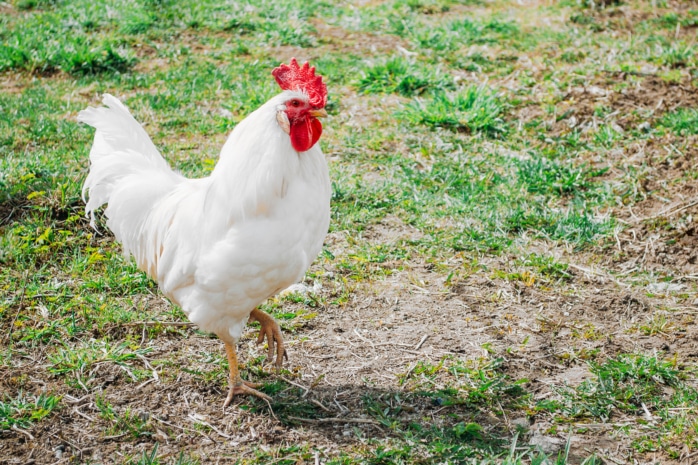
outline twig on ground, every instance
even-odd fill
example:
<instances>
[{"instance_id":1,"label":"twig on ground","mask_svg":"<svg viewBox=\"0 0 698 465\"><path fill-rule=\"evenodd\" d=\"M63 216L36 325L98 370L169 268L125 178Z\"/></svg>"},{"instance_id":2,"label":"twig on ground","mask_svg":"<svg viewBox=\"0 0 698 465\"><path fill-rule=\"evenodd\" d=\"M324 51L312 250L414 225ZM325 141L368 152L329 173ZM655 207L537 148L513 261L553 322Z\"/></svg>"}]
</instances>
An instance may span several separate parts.
<instances>
[{"instance_id":1,"label":"twig on ground","mask_svg":"<svg viewBox=\"0 0 698 465\"><path fill-rule=\"evenodd\" d=\"M263 399L267 404L269 408L270 412L271 413L275 420L279 421L275 414L271 405L270 401L266 399Z\"/></svg>"},{"instance_id":2,"label":"twig on ground","mask_svg":"<svg viewBox=\"0 0 698 465\"><path fill-rule=\"evenodd\" d=\"M417 362L416 362L410 366L405 375L402 382L402 388L403 390L407 388L407 382L412 372L416 367L417 366Z\"/></svg>"},{"instance_id":3,"label":"twig on ground","mask_svg":"<svg viewBox=\"0 0 698 465\"><path fill-rule=\"evenodd\" d=\"M135 390L139 390L146 386L148 384L157 380L154 378L150 378L150 379L138 385L135 389Z\"/></svg>"},{"instance_id":4,"label":"twig on ground","mask_svg":"<svg viewBox=\"0 0 698 465\"><path fill-rule=\"evenodd\" d=\"M325 378L325 374L324 373L320 375L314 380L313 380L310 386L306 392L302 394L301 398L305 398L311 391L313 389L319 385L321 381Z\"/></svg>"},{"instance_id":5,"label":"twig on ground","mask_svg":"<svg viewBox=\"0 0 698 465\"><path fill-rule=\"evenodd\" d=\"M80 398L76 398L72 396L69 394L65 394L63 397L64 400L70 403L75 404L80 403L90 395L86 395Z\"/></svg>"},{"instance_id":6,"label":"twig on ground","mask_svg":"<svg viewBox=\"0 0 698 465\"><path fill-rule=\"evenodd\" d=\"M231 439L231 436L228 435L206 421L201 418L196 418L193 414L189 414L188 417L190 420L203 425L210 428L217 433L222 437L226 439Z\"/></svg>"},{"instance_id":7,"label":"twig on ground","mask_svg":"<svg viewBox=\"0 0 698 465\"><path fill-rule=\"evenodd\" d=\"M680 461L682 462L686 461L690 458L694 457L694 456L698 455L698 451L697 451L684 456L680 457ZM613 461L616 463L620 463L621 462L617 462Z\"/></svg>"},{"instance_id":8,"label":"twig on ground","mask_svg":"<svg viewBox=\"0 0 698 465\"><path fill-rule=\"evenodd\" d=\"M323 360L336 358L336 355L317 356L312 355L308 354L304 354L304 357L306 357L314 359Z\"/></svg>"},{"instance_id":9,"label":"twig on ground","mask_svg":"<svg viewBox=\"0 0 698 465\"><path fill-rule=\"evenodd\" d=\"M428 295L432 293L426 289L423 288L414 284L410 284L410 286L419 291L420 293Z\"/></svg>"},{"instance_id":10,"label":"twig on ground","mask_svg":"<svg viewBox=\"0 0 698 465\"><path fill-rule=\"evenodd\" d=\"M11 428L13 430L17 432L26 435L31 441L35 440L35 438L27 431L20 428L13 424Z\"/></svg>"},{"instance_id":11,"label":"twig on ground","mask_svg":"<svg viewBox=\"0 0 698 465\"><path fill-rule=\"evenodd\" d=\"M332 410L331 410L325 406L320 402L314 399L310 399L309 401L314 404L321 408L323 410L328 412L332 412Z\"/></svg>"},{"instance_id":12,"label":"twig on ground","mask_svg":"<svg viewBox=\"0 0 698 465\"><path fill-rule=\"evenodd\" d=\"M289 416L289 419L302 422L319 424L326 423L347 423L368 424L380 426L380 423L374 420L358 418L343 418L339 417L329 418L312 419Z\"/></svg>"},{"instance_id":13,"label":"twig on ground","mask_svg":"<svg viewBox=\"0 0 698 465\"><path fill-rule=\"evenodd\" d=\"M144 321L139 321L141 322L136 322L126 323L115 325L116 326L128 327L133 326L190 326L194 326L194 323L190 322L185 322L163 321L152 321L148 322Z\"/></svg>"},{"instance_id":14,"label":"twig on ground","mask_svg":"<svg viewBox=\"0 0 698 465\"><path fill-rule=\"evenodd\" d=\"M185 432L198 434L210 440L215 443L217 442L209 436L203 432L201 431L194 430L177 425L166 421L161 419L154 415L153 414L152 418L159 422L172 427L177 428Z\"/></svg>"},{"instance_id":15,"label":"twig on ground","mask_svg":"<svg viewBox=\"0 0 698 465\"><path fill-rule=\"evenodd\" d=\"M412 345L410 344L406 344L394 342L383 342L385 343L380 343L374 345L377 347L384 346L388 346L407 347L412 347Z\"/></svg>"},{"instance_id":16,"label":"twig on ground","mask_svg":"<svg viewBox=\"0 0 698 465\"><path fill-rule=\"evenodd\" d=\"M88 421L95 422L95 419L84 413L78 410L77 407L72 410L80 416L88 420Z\"/></svg>"},{"instance_id":17,"label":"twig on ground","mask_svg":"<svg viewBox=\"0 0 698 465\"><path fill-rule=\"evenodd\" d=\"M304 386L294 382L284 376L279 376L282 380L286 382L302 389L307 393L309 390L310 392L310 388Z\"/></svg>"},{"instance_id":18,"label":"twig on ground","mask_svg":"<svg viewBox=\"0 0 698 465\"><path fill-rule=\"evenodd\" d=\"M90 392L89 390L81 380L79 376L78 378L77 375L75 379L79 385L86 391L84 392Z\"/></svg>"},{"instance_id":19,"label":"twig on ground","mask_svg":"<svg viewBox=\"0 0 698 465\"><path fill-rule=\"evenodd\" d=\"M425 353L413 350L407 349L403 349L400 351L407 353L419 356L423 356L426 355ZM433 356L435 354L429 354Z\"/></svg>"},{"instance_id":20,"label":"twig on ground","mask_svg":"<svg viewBox=\"0 0 698 465\"><path fill-rule=\"evenodd\" d=\"M588 268L570 263L569 266L576 269L588 274L599 277L609 279L620 286L625 288L629 288L631 286L615 279L612 275L608 274L610 273L600 271L590 268Z\"/></svg>"},{"instance_id":21,"label":"twig on ground","mask_svg":"<svg viewBox=\"0 0 698 465\"><path fill-rule=\"evenodd\" d=\"M136 354L137 357L141 359L145 367L151 371L153 375L153 379L156 381L159 381L159 377L156 371L144 356L140 354Z\"/></svg>"},{"instance_id":22,"label":"twig on ground","mask_svg":"<svg viewBox=\"0 0 698 465\"><path fill-rule=\"evenodd\" d=\"M669 217L673 215L689 208L693 206L698 205L698 198L697 198L684 205L679 207L672 210L665 210L653 215L640 219L640 221L645 221L655 219L661 217Z\"/></svg>"},{"instance_id":23,"label":"twig on ground","mask_svg":"<svg viewBox=\"0 0 698 465\"><path fill-rule=\"evenodd\" d=\"M626 462L623 462L619 461L607 455L602 455L601 457L605 459L609 460L614 463L620 465L621 465Z\"/></svg>"},{"instance_id":24,"label":"twig on ground","mask_svg":"<svg viewBox=\"0 0 698 465\"><path fill-rule=\"evenodd\" d=\"M419 350L424 343L427 339L429 335L427 334L425 334L417 345L415 346L414 350Z\"/></svg>"},{"instance_id":25,"label":"twig on ground","mask_svg":"<svg viewBox=\"0 0 698 465\"><path fill-rule=\"evenodd\" d=\"M375 348L375 347L374 343L365 337L361 335L357 328L354 328L353 332L362 340L365 342L369 343L371 346Z\"/></svg>"},{"instance_id":26,"label":"twig on ground","mask_svg":"<svg viewBox=\"0 0 698 465\"><path fill-rule=\"evenodd\" d=\"M644 402L641 402L641 405L643 409L645 416L645 417L648 421L652 421L653 420L653 416L652 415L649 411L647 407Z\"/></svg>"},{"instance_id":27,"label":"twig on ground","mask_svg":"<svg viewBox=\"0 0 698 465\"><path fill-rule=\"evenodd\" d=\"M137 381L137 377L127 368L123 365L116 363L117 366L125 372L126 372L129 377L134 381Z\"/></svg>"}]
</instances>

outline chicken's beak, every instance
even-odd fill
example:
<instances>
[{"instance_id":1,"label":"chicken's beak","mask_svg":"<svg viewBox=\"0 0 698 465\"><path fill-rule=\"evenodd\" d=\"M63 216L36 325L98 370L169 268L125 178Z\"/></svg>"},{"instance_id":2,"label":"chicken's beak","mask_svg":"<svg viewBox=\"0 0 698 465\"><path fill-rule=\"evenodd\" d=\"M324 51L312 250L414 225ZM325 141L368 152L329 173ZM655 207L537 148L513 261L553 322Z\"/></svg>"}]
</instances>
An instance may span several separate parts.
<instances>
[{"instance_id":1,"label":"chicken's beak","mask_svg":"<svg viewBox=\"0 0 698 465\"><path fill-rule=\"evenodd\" d=\"M310 110L308 113L312 116L318 118L327 117L328 115L327 111L324 109L316 109L314 110Z\"/></svg>"}]
</instances>

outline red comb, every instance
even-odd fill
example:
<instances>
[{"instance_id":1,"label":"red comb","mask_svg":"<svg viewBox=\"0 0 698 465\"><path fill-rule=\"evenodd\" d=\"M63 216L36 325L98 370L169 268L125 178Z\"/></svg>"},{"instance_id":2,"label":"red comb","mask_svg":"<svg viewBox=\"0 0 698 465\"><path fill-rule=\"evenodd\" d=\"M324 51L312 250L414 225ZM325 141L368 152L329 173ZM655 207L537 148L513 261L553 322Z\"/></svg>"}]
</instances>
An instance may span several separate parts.
<instances>
[{"instance_id":1,"label":"red comb","mask_svg":"<svg viewBox=\"0 0 698 465\"><path fill-rule=\"evenodd\" d=\"M272 73L280 87L284 90L302 91L308 95L310 104L317 108L323 108L327 100L327 89L320 75L315 75L315 68L309 66L309 62L305 62L303 66L299 66L296 59L292 58L289 65L282 64L273 70Z\"/></svg>"}]
</instances>

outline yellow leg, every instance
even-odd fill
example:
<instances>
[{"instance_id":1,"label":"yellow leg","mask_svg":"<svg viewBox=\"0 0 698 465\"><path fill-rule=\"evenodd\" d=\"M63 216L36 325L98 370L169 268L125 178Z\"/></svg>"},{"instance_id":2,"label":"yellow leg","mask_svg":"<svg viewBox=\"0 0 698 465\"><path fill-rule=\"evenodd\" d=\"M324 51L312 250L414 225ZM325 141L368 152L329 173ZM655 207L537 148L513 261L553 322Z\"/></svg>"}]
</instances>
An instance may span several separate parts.
<instances>
[{"instance_id":1,"label":"yellow leg","mask_svg":"<svg viewBox=\"0 0 698 465\"><path fill-rule=\"evenodd\" d=\"M249 319L251 321L258 321L261 325L261 327L257 342L259 344L263 342L266 336L268 347L268 361L273 361L278 373L282 365L284 358L288 359L279 325L271 316L258 309L254 309L251 313ZM276 357L274 361L275 354Z\"/></svg>"},{"instance_id":2,"label":"yellow leg","mask_svg":"<svg viewBox=\"0 0 698 465\"><path fill-rule=\"evenodd\" d=\"M230 387L229 392L223 406L223 410L230 404L235 394L244 394L253 395L268 401L273 400L268 396L254 389L260 385L242 380L239 374L237 358L235 348L235 346L224 341L230 372Z\"/></svg>"}]
</instances>

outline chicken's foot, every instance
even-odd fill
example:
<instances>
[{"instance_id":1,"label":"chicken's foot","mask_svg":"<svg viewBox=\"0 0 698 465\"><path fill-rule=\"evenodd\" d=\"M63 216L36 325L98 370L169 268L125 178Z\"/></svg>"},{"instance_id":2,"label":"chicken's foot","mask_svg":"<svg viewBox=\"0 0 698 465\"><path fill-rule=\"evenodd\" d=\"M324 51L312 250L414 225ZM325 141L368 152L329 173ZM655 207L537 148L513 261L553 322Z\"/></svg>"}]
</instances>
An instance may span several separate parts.
<instances>
[{"instance_id":1,"label":"chicken's foot","mask_svg":"<svg viewBox=\"0 0 698 465\"><path fill-rule=\"evenodd\" d=\"M243 394L252 395L268 401L272 400L270 397L263 393L253 389L260 386L257 384L242 380L239 373L238 365L235 346L228 343L224 342L229 365L230 375L230 387L229 392L223 406L223 410L229 405L236 394Z\"/></svg>"},{"instance_id":2,"label":"chicken's foot","mask_svg":"<svg viewBox=\"0 0 698 465\"><path fill-rule=\"evenodd\" d=\"M251 321L258 321L261 325L260 333L257 340L257 344L261 344L266 336L268 347L268 361L273 361L277 371L281 368L284 358L288 359L279 325L270 315L258 309L254 309L251 313L249 319ZM273 359L276 352L276 360Z\"/></svg>"}]
</instances>

